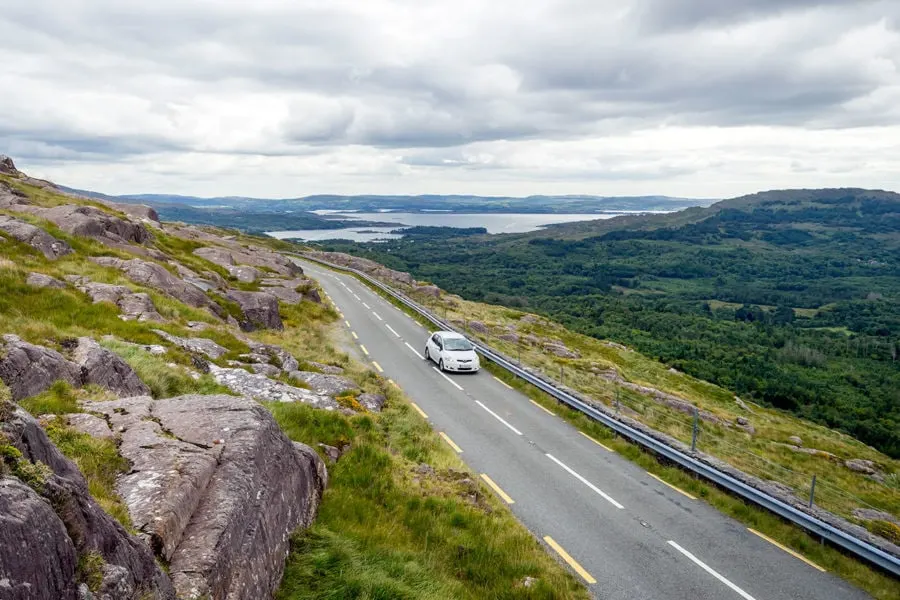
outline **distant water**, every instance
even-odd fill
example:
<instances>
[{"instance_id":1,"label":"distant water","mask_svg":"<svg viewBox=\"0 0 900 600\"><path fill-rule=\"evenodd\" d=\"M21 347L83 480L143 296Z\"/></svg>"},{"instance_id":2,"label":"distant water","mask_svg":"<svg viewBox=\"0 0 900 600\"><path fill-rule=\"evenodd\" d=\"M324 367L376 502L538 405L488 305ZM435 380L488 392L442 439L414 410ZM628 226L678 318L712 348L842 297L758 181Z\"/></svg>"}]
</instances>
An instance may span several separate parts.
<instances>
[{"instance_id":1,"label":"distant water","mask_svg":"<svg viewBox=\"0 0 900 600\"><path fill-rule=\"evenodd\" d=\"M389 233L403 226L438 226L464 228L475 227L485 227L489 233L521 233L535 230L549 224L606 219L630 213L621 212L578 214L509 214L493 213L489 214L441 213L434 212L422 213L384 212L363 213L355 212L340 213L328 211L327 215L345 220L359 220L397 223L398 227L370 227L362 226L343 229L277 231L267 232L270 236L280 239L290 238L311 241L318 241L334 239L343 239L361 242L395 239L403 236Z\"/></svg>"}]
</instances>

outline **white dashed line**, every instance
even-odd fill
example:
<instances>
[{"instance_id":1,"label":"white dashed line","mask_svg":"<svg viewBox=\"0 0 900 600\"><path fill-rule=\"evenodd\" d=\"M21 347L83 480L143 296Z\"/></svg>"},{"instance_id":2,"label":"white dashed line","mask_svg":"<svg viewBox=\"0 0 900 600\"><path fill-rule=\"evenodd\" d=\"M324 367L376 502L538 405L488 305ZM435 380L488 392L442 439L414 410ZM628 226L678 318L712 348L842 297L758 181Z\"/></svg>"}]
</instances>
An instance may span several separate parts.
<instances>
[{"instance_id":1,"label":"white dashed line","mask_svg":"<svg viewBox=\"0 0 900 600\"><path fill-rule=\"evenodd\" d=\"M363 302L362 301L363 306L367 309L371 310L371 308L367 303Z\"/></svg>"},{"instance_id":2,"label":"white dashed line","mask_svg":"<svg viewBox=\"0 0 900 600\"><path fill-rule=\"evenodd\" d=\"M408 343L404 342L407 347L415 354L419 357L419 358L424 360L424 357L414 348Z\"/></svg>"},{"instance_id":3,"label":"white dashed line","mask_svg":"<svg viewBox=\"0 0 900 600\"><path fill-rule=\"evenodd\" d=\"M611 497L591 483L579 474L547 452L546 456L588 487L594 491L599 495L619 509L624 509L624 506L619 503Z\"/></svg>"},{"instance_id":4,"label":"white dashed line","mask_svg":"<svg viewBox=\"0 0 900 600\"><path fill-rule=\"evenodd\" d=\"M476 400L476 404L477 404L498 420L508 428L516 434L521 436L522 432L517 429L482 403Z\"/></svg>"},{"instance_id":5,"label":"white dashed line","mask_svg":"<svg viewBox=\"0 0 900 600\"><path fill-rule=\"evenodd\" d=\"M675 542L670 540L668 544L677 550L711 575L726 585L746 600L755 600L753 597L739 587L734 584L704 563L691 553L683 548Z\"/></svg>"},{"instance_id":6,"label":"white dashed line","mask_svg":"<svg viewBox=\"0 0 900 600\"><path fill-rule=\"evenodd\" d=\"M351 292L356 299L360 301L361 301L361 298L356 294Z\"/></svg>"},{"instance_id":7,"label":"white dashed line","mask_svg":"<svg viewBox=\"0 0 900 600\"><path fill-rule=\"evenodd\" d=\"M383 321L382 317L375 312L373 310L372 313L379 321Z\"/></svg>"},{"instance_id":8,"label":"white dashed line","mask_svg":"<svg viewBox=\"0 0 900 600\"><path fill-rule=\"evenodd\" d=\"M389 324L385 324L385 325L395 336L399 338L401 337L400 334L395 331Z\"/></svg>"},{"instance_id":9,"label":"white dashed line","mask_svg":"<svg viewBox=\"0 0 900 600\"><path fill-rule=\"evenodd\" d=\"M454 381L444 373L440 371L441 370L436 367L431 367L437 372L445 379L459 390L464 391L462 387Z\"/></svg>"}]
</instances>

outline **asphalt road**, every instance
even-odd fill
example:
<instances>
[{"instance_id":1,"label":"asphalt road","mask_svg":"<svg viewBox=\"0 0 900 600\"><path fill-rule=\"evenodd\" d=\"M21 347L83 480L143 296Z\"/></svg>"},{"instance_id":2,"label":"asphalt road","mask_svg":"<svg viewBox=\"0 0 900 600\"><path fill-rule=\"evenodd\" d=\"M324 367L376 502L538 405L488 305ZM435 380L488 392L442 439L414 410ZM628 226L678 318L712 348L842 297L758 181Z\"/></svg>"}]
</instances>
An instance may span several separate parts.
<instances>
[{"instance_id":1,"label":"asphalt road","mask_svg":"<svg viewBox=\"0 0 900 600\"><path fill-rule=\"evenodd\" d=\"M740 523L652 477L641 468L598 444L558 417L484 371L474 374L443 374L421 356L430 332L354 278L299 259L306 273L317 279L341 313L364 361L401 387L437 431L510 507L517 517L586 583L595 597L604 600L829 600L870 598L867 594L831 574L822 571L755 534Z\"/></svg>"}]
</instances>

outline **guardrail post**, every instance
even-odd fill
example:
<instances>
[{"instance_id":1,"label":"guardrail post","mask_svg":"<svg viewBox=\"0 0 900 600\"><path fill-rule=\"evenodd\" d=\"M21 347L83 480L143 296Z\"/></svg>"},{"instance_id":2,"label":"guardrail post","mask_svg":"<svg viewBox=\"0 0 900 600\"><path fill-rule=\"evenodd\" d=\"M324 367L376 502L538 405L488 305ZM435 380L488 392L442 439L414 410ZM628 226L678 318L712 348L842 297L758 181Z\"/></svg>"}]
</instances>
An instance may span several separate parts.
<instances>
[{"instance_id":1,"label":"guardrail post","mask_svg":"<svg viewBox=\"0 0 900 600\"><path fill-rule=\"evenodd\" d=\"M615 411L618 416L620 409L620 391L618 387L616 387L615 390Z\"/></svg>"},{"instance_id":2,"label":"guardrail post","mask_svg":"<svg viewBox=\"0 0 900 600\"><path fill-rule=\"evenodd\" d=\"M564 369L562 365L560 365L560 381L564 386Z\"/></svg>"},{"instance_id":3,"label":"guardrail post","mask_svg":"<svg viewBox=\"0 0 900 600\"><path fill-rule=\"evenodd\" d=\"M699 410L696 406L694 409L694 416L692 436L691 451L693 454L696 450L696 445L699 429Z\"/></svg>"},{"instance_id":4,"label":"guardrail post","mask_svg":"<svg viewBox=\"0 0 900 600\"><path fill-rule=\"evenodd\" d=\"M813 474L811 484L810 494L809 501L809 508L812 508L814 503L815 490L816 486L816 474Z\"/></svg>"}]
</instances>

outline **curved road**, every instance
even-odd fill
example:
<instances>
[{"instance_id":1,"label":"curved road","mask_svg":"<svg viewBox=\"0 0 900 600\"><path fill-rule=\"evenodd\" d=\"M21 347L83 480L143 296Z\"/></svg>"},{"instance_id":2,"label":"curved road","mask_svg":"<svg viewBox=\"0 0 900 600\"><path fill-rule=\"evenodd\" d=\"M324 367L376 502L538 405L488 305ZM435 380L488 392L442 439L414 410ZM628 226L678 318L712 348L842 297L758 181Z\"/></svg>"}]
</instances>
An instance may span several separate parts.
<instances>
[{"instance_id":1,"label":"curved road","mask_svg":"<svg viewBox=\"0 0 900 600\"><path fill-rule=\"evenodd\" d=\"M474 374L443 374L421 356L429 331L351 276L337 273L313 263L297 260L308 275L316 277L342 315L358 347L360 356L403 389L423 416L504 501L524 524L587 583L594 597L604 600L862 600L870 596L837 577L823 571L762 538L710 506L652 477L638 466L608 450L561 419L484 371Z\"/></svg>"}]
</instances>

